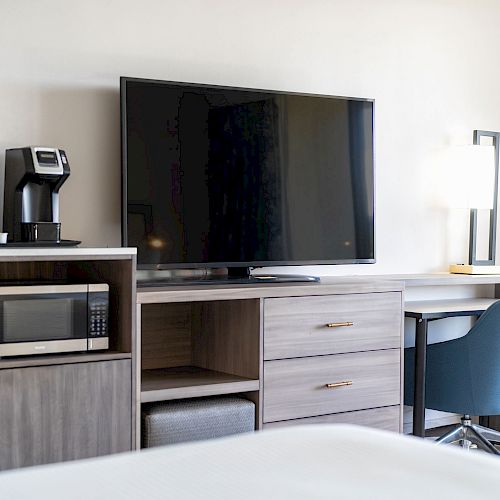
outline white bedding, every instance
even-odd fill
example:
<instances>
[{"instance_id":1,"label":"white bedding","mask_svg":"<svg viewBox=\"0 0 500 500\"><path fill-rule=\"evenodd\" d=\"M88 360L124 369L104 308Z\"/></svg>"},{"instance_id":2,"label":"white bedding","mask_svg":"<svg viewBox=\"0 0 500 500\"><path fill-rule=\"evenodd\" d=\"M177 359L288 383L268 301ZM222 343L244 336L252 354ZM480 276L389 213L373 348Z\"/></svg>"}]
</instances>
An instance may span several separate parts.
<instances>
[{"instance_id":1,"label":"white bedding","mask_svg":"<svg viewBox=\"0 0 500 500\"><path fill-rule=\"evenodd\" d=\"M186 499L346 499L421 500L438 499L467 500L500 498L500 459L480 452L466 452L395 434L346 425L317 425L279 429L218 440L180 445L94 459L0 473L0 500L35 499L39 500Z\"/></svg>"}]
</instances>

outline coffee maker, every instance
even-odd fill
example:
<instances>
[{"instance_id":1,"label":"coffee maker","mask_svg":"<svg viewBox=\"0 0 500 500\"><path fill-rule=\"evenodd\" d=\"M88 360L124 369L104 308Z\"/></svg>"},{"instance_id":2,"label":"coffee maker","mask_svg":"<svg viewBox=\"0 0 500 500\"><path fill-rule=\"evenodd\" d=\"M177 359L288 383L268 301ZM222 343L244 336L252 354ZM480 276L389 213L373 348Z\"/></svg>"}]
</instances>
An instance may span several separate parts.
<instances>
[{"instance_id":1,"label":"coffee maker","mask_svg":"<svg viewBox=\"0 0 500 500\"><path fill-rule=\"evenodd\" d=\"M8 242L24 242L28 244L61 244L61 224L59 218L59 190L71 173L66 154L63 150L47 147L24 147L7 150L5 160L4 206L3 219L3 230L8 233Z\"/></svg>"}]
</instances>

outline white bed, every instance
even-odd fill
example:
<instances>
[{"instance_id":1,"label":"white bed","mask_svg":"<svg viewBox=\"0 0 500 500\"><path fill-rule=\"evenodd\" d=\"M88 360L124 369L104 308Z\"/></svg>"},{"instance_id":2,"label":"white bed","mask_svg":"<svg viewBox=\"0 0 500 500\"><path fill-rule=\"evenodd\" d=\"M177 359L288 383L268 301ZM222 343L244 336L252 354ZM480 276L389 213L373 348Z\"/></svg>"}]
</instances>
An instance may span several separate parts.
<instances>
[{"instance_id":1,"label":"white bed","mask_svg":"<svg viewBox=\"0 0 500 500\"><path fill-rule=\"evenodd\" d=\"M0 474L0 499L5 500L37 499L41 500L184 499L363 499L404 500L421 499L500 499L500 459L480 452L468 453L409 437L347 425L316 425L269 431L218 440L180 445L83 461L5 472Z\"/></svg>"}]
</instances>

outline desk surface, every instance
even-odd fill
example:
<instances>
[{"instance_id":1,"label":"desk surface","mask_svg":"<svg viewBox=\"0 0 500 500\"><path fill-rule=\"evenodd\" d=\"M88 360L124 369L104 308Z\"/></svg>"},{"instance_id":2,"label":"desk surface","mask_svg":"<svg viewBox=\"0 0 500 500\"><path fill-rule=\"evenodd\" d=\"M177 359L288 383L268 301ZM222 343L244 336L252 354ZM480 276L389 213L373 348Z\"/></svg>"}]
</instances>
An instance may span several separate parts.
<instances>
[{"instance_id":1,"label":"desk surface","mask_svg":"<svg viewBox=\"0 0 500 500\"><path fill-rule=\"evenodd\" d=\"M464 316L476 314L485 311L488 307L499 299L485 298L468 298L464 299L431 300L421 301L411 301L405 302L404 308L405 312L405 316L423 319L457 316Z\"/></svg>"},{"instance_id":2,"label":"desk surface","mask_svg":"<svg viewBox=\"0 0 500 500\"><path fill-rule=\"evenodd\" d=\"M370 277L381 279L403 281L406 287L439 286L468 285L493 285L500 284L500 275L476 275L454 274L446 272L437 272L439 273L416 274L399 274L373 275Z\"/></svg>"}]
</instances>

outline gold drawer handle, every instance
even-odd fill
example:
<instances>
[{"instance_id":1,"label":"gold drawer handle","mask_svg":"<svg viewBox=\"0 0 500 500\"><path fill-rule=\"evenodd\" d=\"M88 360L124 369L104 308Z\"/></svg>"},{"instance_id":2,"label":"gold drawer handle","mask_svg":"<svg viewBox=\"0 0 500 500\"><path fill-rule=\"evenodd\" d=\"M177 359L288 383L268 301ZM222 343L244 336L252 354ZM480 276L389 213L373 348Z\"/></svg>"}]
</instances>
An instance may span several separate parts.
<instances>
[{"instance_id":1,"label":"gold drawer handle","mask_svg":"<svg viewBox=\"0 0 500 500\"><path fill-rule=\"evenodd\" d=\"M325 384L326 388L337 388L346 386L350 386L354 383L351 381L342 381L340 382Z\"/></svg>"},{"instance_id":2,"label":"gold drawer handle","mask_svg":"<svg viewBox=\"0 0 500 500\"><path fill-rule=\"evenodd\" d=\"M349 322L345 322L327 323L325 326L328 328L335 328L340 327L353 326L353 322L351 322L347 321Z\"/></svg>"}]
</instances>

